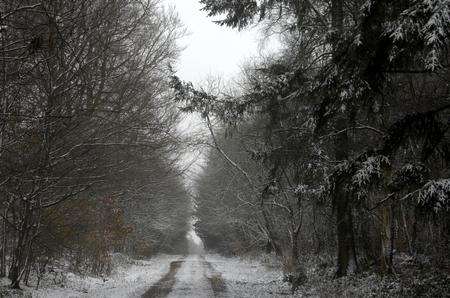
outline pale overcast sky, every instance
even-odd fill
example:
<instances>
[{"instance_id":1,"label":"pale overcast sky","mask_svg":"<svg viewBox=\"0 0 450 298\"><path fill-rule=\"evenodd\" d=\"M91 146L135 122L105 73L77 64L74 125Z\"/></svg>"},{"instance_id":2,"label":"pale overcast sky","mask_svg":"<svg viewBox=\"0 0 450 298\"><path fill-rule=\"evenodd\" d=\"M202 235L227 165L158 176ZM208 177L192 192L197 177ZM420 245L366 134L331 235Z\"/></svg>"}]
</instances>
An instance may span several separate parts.
<instances>
[{"instance_id":1,"label":"pale overcast sky","mask_svg":"<svg viewBox=\"0 0 450 298\"><path fill-rule=\"evenodd\" d=\"M197 85L201 85L210 77L221 77L223 82L227 82L238 76L240 72L240 67L248 60L259 56L260 46L257 28L252 28L240 31L215 24L212 18L208 18L206 13L201 10L201 5L198 0L162 0L165 4L175 8L181 21L187 30L187 36L180 42L184 49L176 66L177 74L183 81L190 81ZM199 149L193 152L187 152L184 157L184 165L192 164L185 182L188 188L192 190L195 188L193 179L201 172L201 168L204 161L204 152ZM179 126L180 131L189 135L199 132L208 133L198 115L189 115ZM276 48L276 43L272 42L270 47L265 47L263 51L269 51Z\"/></svg>"},{"instance_id":2,"label":"pale overcast sky","mask_svg":"<svg viewBox=\"0 0 450 298\"><path fill-rule=\"evenodd\" d=\"M164 0L167 4L175 7L182 22L186 27L188 34L180 43L186 48L181 55L177 68L179 76L185 81L200 82L204 80L210 75L217 76L222 76L226 81L239 74L240 67L244 62L250 58L258 56L258 33L256 29L249 29L239 32L238 30L221 26L214 23L212 18L208 18L205 11L201 11L201 5L198 0Z\"/></svg>"}]
</instances>

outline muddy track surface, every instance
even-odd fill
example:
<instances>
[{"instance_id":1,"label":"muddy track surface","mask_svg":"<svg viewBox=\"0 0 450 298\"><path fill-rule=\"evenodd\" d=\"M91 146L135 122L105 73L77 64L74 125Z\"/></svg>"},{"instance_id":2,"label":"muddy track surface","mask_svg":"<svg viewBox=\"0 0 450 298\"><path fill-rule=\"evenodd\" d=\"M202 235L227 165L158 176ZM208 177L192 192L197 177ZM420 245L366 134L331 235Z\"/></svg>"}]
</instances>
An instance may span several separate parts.
<instances>
[{"instance_id":1,"label":"muddy track surface","mask_svg":"<svg viewBox=\"0 0 450 298\"><path fill-rule=\"evenodd\" d=\"M204 258L202 258L205 265L209 270L209 276L204 275L209 281L212 289L216 297L223 296L226 292L226 285L224 280L220 272L219 272L213 267L211 263L207 262Z\"/></svg>"},{"instance_id":2,"label":"muddy track surface","mask_svg":"<svg viewBox=\"0 0 450 298\"><path fill-rule=\"evenodd\" d=\"M226 285L220 273L208 262L202 256L190 256L171 263L169 272L154 285L142 296L143 298L158 297L195 297L199 298L204 297L226 297Z\"/></svg>"},{"instance_id":3,"label":"muddy track surface","mask_svg":"<svg viewBox=\"0 0 450 298\"><path fill-rule=\"evenodd\" d=\"M169 272L167 273L154 285L142 296L142 298L163 297L167 297L170 292L171 292L174 285L176 281L175 277L177 273L184 261L181 260L171 262Z\"/></svg>"}]
</instances>

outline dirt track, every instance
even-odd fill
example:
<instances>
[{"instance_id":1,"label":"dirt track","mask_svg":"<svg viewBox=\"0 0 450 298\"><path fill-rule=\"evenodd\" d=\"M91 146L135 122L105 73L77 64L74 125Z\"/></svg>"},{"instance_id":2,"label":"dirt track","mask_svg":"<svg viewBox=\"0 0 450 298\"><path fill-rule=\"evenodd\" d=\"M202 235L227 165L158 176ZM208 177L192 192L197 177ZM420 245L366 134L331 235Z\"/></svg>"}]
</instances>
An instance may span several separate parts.
<instances>
[{"instance_id":1,"label":"dirt track","mask_svg":"<svg viewBox=\"0 0 450 298\"><path fill-rule=\"evenodd\" d=\"M196 255L192 255L171 263L169 271L154 285L142 296L143 298L160 297L222 297L226 296L226 285L220 273L215 270L213 266L202 257Z\"/></svg>"}]
</instances>

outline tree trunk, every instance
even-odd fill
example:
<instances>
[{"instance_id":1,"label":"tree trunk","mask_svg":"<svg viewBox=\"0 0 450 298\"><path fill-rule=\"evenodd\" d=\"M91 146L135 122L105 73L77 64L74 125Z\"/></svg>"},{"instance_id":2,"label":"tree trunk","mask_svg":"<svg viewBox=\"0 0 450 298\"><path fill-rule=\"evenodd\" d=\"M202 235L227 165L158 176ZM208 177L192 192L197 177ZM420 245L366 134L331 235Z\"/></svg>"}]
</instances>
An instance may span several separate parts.
<instances>
[{"instance_id":1,"label":"tree trunk","mask_svg":"<svg viewBox=\"0 0 450 298\"><path fill-rule=\"evenodd\" d=\"M6 203L6 199L4 196L1 200L4 206L3 217L3 227L2 244L0 254L0 277L6 277L6 256L7 250L6 251L7 240L7 217L8 209ZM1 103L0 110L5 116L8 111L8 97L6 96L7 70L6 60L5 56L5 52L3 50L2 55L3 53L2 61L3 59L2 68L2 99ZM0 161L3 154L5 139L6 121L2 120L0 124ZM2 48L4 48L5 42L5 38L2 34ZM4 26L3 22L0 22L0 27ZM1 11L0 16L1 18Z\"/></svg>"},{"instance_id":2,"label":"tree trunk","mask_svg":"<svg viewBox=\"0 0 450 298\"><path fill-rule=\"evenodd\" d=\"M340 277L344 276L348 273L354 273L357 269L357 262L354 242L353 227L353 217L349 199L348 199L347 195L343 189L338 189L335 199L336 216L337 224L337 267L336 276Z\"/></svg>"},{"instance_id":3,"label":"tree trunk","mask_svg":"<svg viewBox=\"0 0 450 298\"><path fill-rule=\"evenodd\" d=\"M8 241L6 240L8 239L7 234L8 233L7 222L8 209L6 208L5 208L3 216L3 227L2 244L0 254L0 277L5 277L6 275L6 263L7 245Z\"/></svg>"},{"instance_id":4,"label":"tree trunk","mask_svg":"<svg viewBox=\"0 0 450 298\"><path fill-rule=\"evenodd\" d=\"M24 209L25 209L25 214L23 215L22 222L18 231L18 240L15 249L14 248L13 260L10 267L9 276L8 276L11 281L11 287L15 289L20 289L20 282L26 267L28 263L31 252L32 234L32 229L33 211L30 202L26 201Z\"/></svg>"},{"instance_id":5,"label":"tree trunk","mask_svg":"<svg viewBox=\"0 0 450 298\"><path fill-rule=\"evenodd\" d=\"M380 236L381 243L380 250L379 261L380 273L387 273L390 269L389 256L390 246L391 232L390 228L392 219L390 215L390 207L385 206L380 209L380 213L379 215L381 219Z\"/></svg>"},{"instance_id":6,"label":"tree trunk","mask_svg":"<svg viewBox=\"0 0 450 298\"><path fill-rule=\"evenodd\" d=\"M416 255L417 251L416 250L416 244L418 233L418 212L417 207L414 208L413 219L413 227L412 232L411 239L412 255Z\"/></svg>"},{"instance_id":7,"label":"tree trunk","mask_svg":"<svg viewBox=\"0 0 450 298\"><path fill-rule=\"evenodd\" d=\"M357 264L353 231L353 219L351 201L349 195L344 188L345 181L344 180L336 182L336 190L334 194L334 201L336 213L337 235L337 267L336 276L340 277L344 276L348 273L354 273L357 269ZM347 132L337 135L335 143L335 159L339 161L348 160L348 146L349 142ZM336 130L340 131L345 129L347 126L345 119L341 117L337 122Z\"/></svg>"},{"instance_id":8,"label":"tree trunk","mask_svg":"<svg viewBox=\"0 0 450 298\"><path fill-rule=\"evenodd\" d=\"M344 180L337 184L337 189L334 195L334 199L336 211L337 233L337 269L336 276L339 277L346 275L349 271L356 271L357 267L353 231L353 225L351 200L343 188ZM343 161L348 159L349 138L345 130L348 126L345 116L338 115L335 129L342 132L336 136L334 147L335 147L335 159L338 161ZM333 57L336 62L338 43L343 33L343 24L344 20L343 9L343 0L332 0L331 6L332 12L332 29L334 30L333 45ZM345 110L345 105L342 110Z\"/></svg>"},{"instance_id":9,"label":"tree trunk","mask_svg":"<svg viewBox=\"0 0 450 298\"><path fill-rule=\"evenodd\" d=\"M392 274L393 272L394 274L393 260L394 256L395 236L394 216L394 211L395 205L392 203L390 207L390 245L389 260L389 264L388 273Z\"/></svg>"},{"instance_id":10,"label":"tree trunk","mask_svg":"<svg viewBox=\"0 0 450 298\"><path fill-rule=\"evenodd\" d=\"M337 43L338 39L341 38L343 31L343 24L344 20L343 9L343 0L332 0L331 7L332 13L331 11L332 23L332 29L334 30L333 49L334 54L336 53Z\"/></svg>"},{"instance_id":11,"label":"tree trunk","mask_svg":"<svg viewBox=\"0 0 450 298\"><path fill-rule=\"evenodd\" d=\"M291 246L292 254L292 258L298 265L299 261L298 244L298 240L300 232L300 229L298 228L292 232Z\"/></svg>"},{"instance_id":12,"label":"tree trunk","mask_svg":"<svg viewBox=\"0 0 450 298\"><path fill-rule=\"evenodd\" d=\"M277 256L281 256L283 255L282 242L273 230L273 226L268 214L267 215L267 211L264 206L261 206L264 223L268 238L271 245ZM263 191L263 195L265 195L264 193Z\"/></svg>"},{"instance_id":13,"label":"tree trunk","mask_svg":"<svg viewBox=\"0 0 450 298\"><path fill-rule=\"evenodd\" d=\"M400 209L402 217L403 225L405 236L408 246L408 251L411 256L413 253L411 239L408 226L404 208L402 202L400 202Z\"/></svg>"}]
</instances>

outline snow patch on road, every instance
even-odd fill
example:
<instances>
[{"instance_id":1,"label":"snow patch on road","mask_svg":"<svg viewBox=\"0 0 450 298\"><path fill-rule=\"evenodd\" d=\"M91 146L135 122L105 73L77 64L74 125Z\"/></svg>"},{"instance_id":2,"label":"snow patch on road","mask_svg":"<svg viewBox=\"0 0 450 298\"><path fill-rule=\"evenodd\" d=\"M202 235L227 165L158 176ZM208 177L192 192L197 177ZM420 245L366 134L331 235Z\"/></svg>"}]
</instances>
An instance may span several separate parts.
<instances>
[{"instance_id":1,"label":"snow patch on road","mask_svg":"<svg viewBox=\"0 0 450 298\"><path fill-rule=\"evenodd\" d=\"M78 276L72 273L67 273L66 276L67 281L64 283L64 287L55 287L48 286L42 289L31 291L32 297L41 298L58 298L62 297L66 298L81 297L85 298L90 297L102 298L129 297L139 297L163 276L169 269L169 263L181 258L180 256L158 255L147 261L140 260L136 260L129 264L123 265L115 269L113 274L104 280L100 278ZM32 290L28 288L27 292Z\"/></svg>"},{"instance_id":2,"label":"snow patch on road","mask_svg":"<svg viewBox=\"0 0 450 298\"><path fill-rule=\"evenodd\" d=\"M169 294L168 298L183 297L190 297L203 298L214 297L214 294L210 284L206 277L207 269L203 260L200 256L196 255L192 255L185 258L183 263L181 267L176 276L176 282L174 286L173 291Z\"/></svg>"},{"instance_id":3,"label":"snow patch on road","mask_svg":"<svg viewBox=\"0 0 450 298\"><path fill-rule=\"evenodd\" d=\"M204 256L206 260L211 263L215 270L221 273L227 287L227 297L277 297L281 296L286 297L292 297L290 294L290 287L288 283L283 282L283 275L281 269L277 266L269 266L255 259L232 257L232 258L213 254Z\"/></svg>"}]
</instances>

